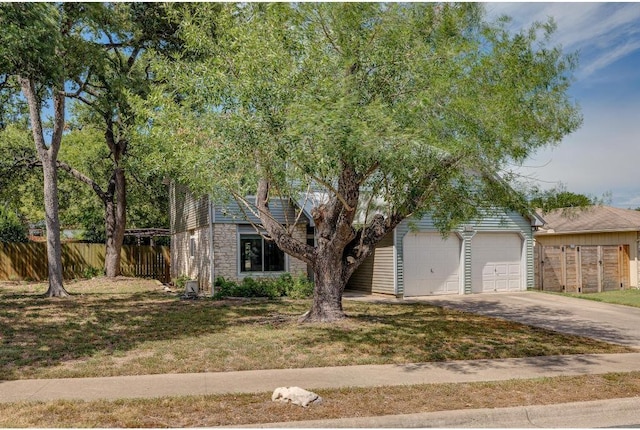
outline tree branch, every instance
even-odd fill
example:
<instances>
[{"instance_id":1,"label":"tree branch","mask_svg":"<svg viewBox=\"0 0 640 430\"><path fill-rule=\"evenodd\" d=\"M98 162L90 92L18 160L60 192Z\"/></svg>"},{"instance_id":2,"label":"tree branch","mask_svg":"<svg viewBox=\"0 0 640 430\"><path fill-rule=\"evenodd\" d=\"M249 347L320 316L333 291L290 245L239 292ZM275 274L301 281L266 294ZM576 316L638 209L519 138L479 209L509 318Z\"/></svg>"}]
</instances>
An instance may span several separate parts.
<instances>
[{"instance_id":1,"label":"tree branch","mask_svg":"<svg viewBox=\"0 0 640 430\"><path fill-rule=\"evenodd\" d=\"M317 13L321 27L325 36L328 40L331 45L340 55L344 55L342 51L335 41L334 40L325 24L324 19L321 14L319 9Z\"/></svg>"},{"instance_id":2,"label":"tree branch","mask_svg":"<svg viewBox=\"0 0 640 430\"><path fill-rule=\"evenodd\" d=\"M61 161L57 161L57 167L69 173L73 177L78 180L90 186L101 199L103 202L107 200L107 195L95 181L72 167L66 163Z\"/></svg>"},{"instance_id":3,"label":"tree branch","mask_svg":"<svg viewBox=\"0 0 640 430\"><path fill-rule=\"evenodd\" d=\"M278 247L289 254L310 264L314 264L316 257L314 248L293 238L289 232L278 222L272 216L268 206L269 189L270 187L269 181L263 178L259 180L256 195L256 206L259 212L261 220L265 229L272 240L274 240Z\"/></svg>"}]
</instances>

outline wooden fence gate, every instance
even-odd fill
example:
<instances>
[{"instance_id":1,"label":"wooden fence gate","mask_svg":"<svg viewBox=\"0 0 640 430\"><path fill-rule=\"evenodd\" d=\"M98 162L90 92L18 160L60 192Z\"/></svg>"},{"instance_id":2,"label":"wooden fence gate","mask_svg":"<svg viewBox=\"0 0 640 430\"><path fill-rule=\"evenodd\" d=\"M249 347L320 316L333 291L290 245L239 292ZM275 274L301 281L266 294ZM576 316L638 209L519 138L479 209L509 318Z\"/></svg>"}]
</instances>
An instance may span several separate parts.
<instances>
[{"instance_id":1,"label":"wooden fence gate","mask_svg":"<svg viewBox=\"0 0 640 430\"><path fill-rule=\"evenodd\" d=\"M538 245L536 249L537 253L536 260L540 266L538 272L540 279L538 285L541 290L553 292L588 293L628 289L630 284L629 245L547 246Z\"/></svg>"}]
</instances>

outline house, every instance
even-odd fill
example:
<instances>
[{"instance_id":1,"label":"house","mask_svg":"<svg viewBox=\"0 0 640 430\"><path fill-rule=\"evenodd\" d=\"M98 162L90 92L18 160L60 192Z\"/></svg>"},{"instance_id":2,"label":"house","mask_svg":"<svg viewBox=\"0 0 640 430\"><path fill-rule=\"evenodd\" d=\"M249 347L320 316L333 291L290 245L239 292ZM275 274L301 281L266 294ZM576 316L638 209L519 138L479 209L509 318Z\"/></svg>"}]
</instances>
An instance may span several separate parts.
<instances>
[{"instance_id":1,"label":"house","mask_svg":"<svg viewBox=\"0 0 640 430\"><path fill-rule=\"evenodd\" d=\"M533 229L542 224L539 219L510 212L496 211L479 221L462 225L444 240L428 216L418 220L405 220L397 228L381 241L374 252L353 275L347 288L372 294L377 293L405 297L435 294L460 294L501 291L521 291L533 286ZM170 189L171 257L172 278L184 276L197 280L201 289L210 291L211 281L220 276L235 280L248 276L257 277L272 276L287 272L297 275L308 273L306 263L285 254L255 231L245 214L237 204L213 205L206 196L197 199L183 187L171 183ZM296 208L288 201L270 202L270 207L275 217L284 223L296 220L294 233L298 239L313 244L314 238L313 222L305 207L302 216L296 218ZM259 223L254 217L252 222Z\"/></svg>"},{"instance_id":2,"label":"house","mask_svg":"<svg viewBox=\"0 0 640 430\"><path fill-rule=\"evenodd\" d=\"M632 210L603 206L593 206L586 208L572 208L560 209L544 214L545 225L535 233L536 288L544 291L585 293L638 288L639 278L638 249L640 241L640 212Z\"/></svg>"},{"instance_id":3,"label":"house","mask_svg":"<svg viewBox=\"0 0 640 430\"><path fill-rule=\"evenodd\" d=\"M432 295L522 291L534 286L533 247L533 230L543 224L538 216L524 216L518 213L496 210L492 213L488 213L480 220L461 225L445 238L439 233L431 219L427 216L419 220L405 220L391 233L384 238L371 256L355 271L346 288L373 294L389 294L401 297Z\"/></svg>"},{"instance_id":4,"label":"house","mask_svg":"<svg viewBox=\"0 0 640 430\"><path fill-rule=\"evenodd\" d=\"M211 286L217 277L223 277L230 280L238 280L248 276L256 277L275 276L288 272L295 275L307 273L307 264L292 257L279 250L276 245L256 232L251 222L259 224L259 220L250 214L246 214L234 201L223 206L214 204L207 196L195 197L186 187L171 183L169 187L171 254L171 278L175 279L182 276L197 280L200 290L211 291ZM270 207L275 218L285 224L297 219L295 209L288 201L277 202L271 201ZM295 223L294 237L307 241L308 217L299 217Z\"/></svg>"}]
</instances>

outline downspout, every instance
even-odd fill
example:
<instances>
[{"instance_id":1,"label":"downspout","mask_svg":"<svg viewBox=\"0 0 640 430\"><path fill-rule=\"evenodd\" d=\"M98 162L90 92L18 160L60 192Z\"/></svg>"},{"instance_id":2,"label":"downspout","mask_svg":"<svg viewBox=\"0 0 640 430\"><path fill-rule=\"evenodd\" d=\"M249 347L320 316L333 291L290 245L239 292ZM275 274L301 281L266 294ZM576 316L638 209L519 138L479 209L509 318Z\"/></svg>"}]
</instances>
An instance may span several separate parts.
<instances>
[{"instance_id":1,"label":"downspout","mask_svg":"<svg viewBox=\"0 0 640 430\"><path fill-rule=\"evenodd\" d=\"M214 271L214 235L213 228L215 213L210 197L209 198L208 206L209 216L209 253L210 275L211 296L213 297L215 292L214 291L215 274Z\"/></svg>"}]
</instances>

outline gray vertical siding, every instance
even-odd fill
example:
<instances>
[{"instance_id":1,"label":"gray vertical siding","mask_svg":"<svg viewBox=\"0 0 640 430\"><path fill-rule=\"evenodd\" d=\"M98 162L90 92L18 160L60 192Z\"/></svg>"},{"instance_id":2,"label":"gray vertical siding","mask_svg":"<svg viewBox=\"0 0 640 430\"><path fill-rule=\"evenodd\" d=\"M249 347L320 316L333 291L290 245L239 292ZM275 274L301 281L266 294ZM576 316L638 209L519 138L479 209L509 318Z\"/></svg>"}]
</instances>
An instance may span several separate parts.
<instances>
[{"instance_id":1,"label":"gray vertical siding","mask_svg":"<svg viewBox=\"0 0 640 430\"><path fill-rule=\"evenodd\" d=\"M170 187L170 233L174 234L205 227L209 225L209 200L207 196L197 198L188 191L187 187L178 184L172 183Z\"/></svg>"},{"instance_id":2,"label":"gray vertical siding","mask_svg":"<svg viewBox=\"0 0 640 430\"><path fill-rule=\"evenodd\" d=\"M347 289L372 293L395 294L395 284L394 279L395 275L394 262L394 233L390 231L380 242L377 246L372 255L368 257L354 273L348 282Z\"/></svg>"},{"instance_id":3,"label":"gray vertical siding","mask_svg":"<svg viewBox=\"0 0 640 430\"><path fill-rule=\"evenodd\" d=\"M210 288L210 254L211 254L209 209L210 201L208 196L197 197L191 193L187 187L172 182L169 189L172 272L173 278L183 275L200 280L200 288ZM214 235L213 242L215 262L215 276L224 276L230 279L237 279L239 275L237 267L238 260L237 249L238 234L237 229L239 225L260 224L260 220L253 216L248 212L243 212L234 200L224 204L213 205ZM306 226L308 219L303 215L298 218L299 212L289 200L273 199L268 203L273 217L282 224L298 223L294 235L301 240L306 240ZM287 267L294 274L306 272L306 265L296 259L287 257ZM189 242L192 235L196 241L196 257L189 257Z\"/></svg>"},{"instance_id":4,"label":"gray vertical siding","mask_svg":"<svg viewBox=\"0 0 640 430\"><path fill-rule=\"evenodd\" d=\"M473 237L475 233L473 232L466 231L462 233L463 241L462 245L464 250L463 261L464 290L464 294L470 294L472 291L472 274L471 261L472 257L471 248L471 242Z\"/></svg>"},{"instance_id":5,"label":"gray vertical siding","mask_svg":"<svg viewBox=\"0 0 640 430\"><path fill-rule=\"evenodd\" d=\"M184 186L172 183L170 187L170 228L172 233L177 233L209 226L209 199L207 195L197 198ZM260 220L247 210L243 211L234 199L220 204L214 203L214 218L216 224L248 224L252 223L259 224ZM298 224L306 224L309 220L303 215L298 217L299 211L290 201L283 199L272 199L269 203L269 208L273 217L281 223L289 225L297 221ZM251 197L248 201L254 201Z\"/></svg>"}]
</instances>

